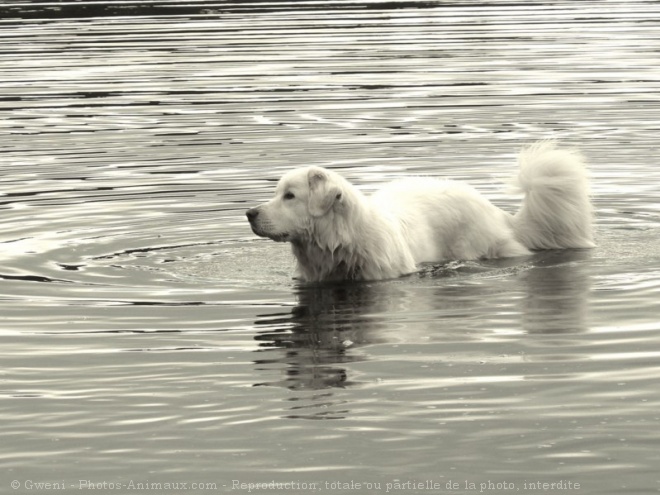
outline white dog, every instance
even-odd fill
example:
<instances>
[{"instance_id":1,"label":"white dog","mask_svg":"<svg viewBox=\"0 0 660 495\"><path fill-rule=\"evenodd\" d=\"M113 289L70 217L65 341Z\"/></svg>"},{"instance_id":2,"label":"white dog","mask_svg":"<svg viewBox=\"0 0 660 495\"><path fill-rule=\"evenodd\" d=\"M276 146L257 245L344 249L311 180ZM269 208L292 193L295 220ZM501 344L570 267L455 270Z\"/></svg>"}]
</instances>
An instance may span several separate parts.
<instances>
[{"instance_id":1,"label":"white dog","mask_svg":"<svg viewBox=\"0 0 660 495\"><path fill-rule=\"evenodd\" d=\"M293 170L279 180L274 199L247 211L247 217L255 234L275 240L291 242L298 264L298 276L305 281L372 280L391 278L415 272L418 263L451 260L467 260L529 255L531 249L592 248L592 210L585 168L578 153L557 148L553 142L540 142L522 151L519 158L521 168L516 182L525 195L520 211L514 216L500 210L467 184L428 178L409 178L392 182L370 196L364 195L337 173L315 166Z\"/></svg>"}]
</instances>

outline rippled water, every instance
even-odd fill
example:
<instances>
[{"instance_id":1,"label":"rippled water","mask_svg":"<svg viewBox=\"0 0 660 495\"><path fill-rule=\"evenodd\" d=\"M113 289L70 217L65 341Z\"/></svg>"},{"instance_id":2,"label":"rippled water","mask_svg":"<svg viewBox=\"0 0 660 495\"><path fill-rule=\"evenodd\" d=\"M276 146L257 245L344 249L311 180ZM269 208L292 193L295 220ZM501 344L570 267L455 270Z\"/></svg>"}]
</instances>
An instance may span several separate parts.
<instances>
[{"instance_id":1,"label":"rippled water","mask_svg":"<svg viewBox=\"0 0 660 495\"><path fill-rule=\"evenodd\" d=\"M0 336L1 491L44 492L49 481L70 490L106 483L128 492L139 483L188 483L162 493L247 492L239 483L294 482L300 485L262 487L259 493L413 493L538 492L535 483L574 483L582 493L648 493L660 491L660 315L659 192L660 74L660 5L656 2L355 2L251 3L188 2L45 4L15 1L0 8ZM365 191L400 175L428 174L470 181L505 209L515 211L519 201L501 184L515 172L515 154L522 144L550 136L581 149L590 160L598 219L598 248L591 251L543 252L526 259L425 266L418 275L387 282L319 287L298 286L291 280L292 260L286 246L255 238L244 219L245 209L268 198L283 170L312 163L337 169Z\"/></svg>"}]
</instances>

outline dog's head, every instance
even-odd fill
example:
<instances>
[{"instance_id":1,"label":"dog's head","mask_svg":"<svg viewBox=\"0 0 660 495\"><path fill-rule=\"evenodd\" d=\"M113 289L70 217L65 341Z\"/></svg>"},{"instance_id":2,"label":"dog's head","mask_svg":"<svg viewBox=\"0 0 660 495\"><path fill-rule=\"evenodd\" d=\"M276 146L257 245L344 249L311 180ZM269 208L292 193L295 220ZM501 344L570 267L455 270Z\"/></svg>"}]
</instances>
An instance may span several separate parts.
<instances>
[{"instance_id":1,"label":"dog's head","mask_svg":"<svg viewBox=\"0 0 660 495\"><path fill-rule=\"evenodd\" d=\"M335 173L319 167L309 167L294 170L284 175L278 183L274 199L248 210L246 214L254 233L262 237L267 237L276 241L300 243L309 242L318 235L319 225L323 224L326 229L332 225L334 219L343 209L346 194L350 191L348 183L341 177Z\"/></svg>"}]
</instances>

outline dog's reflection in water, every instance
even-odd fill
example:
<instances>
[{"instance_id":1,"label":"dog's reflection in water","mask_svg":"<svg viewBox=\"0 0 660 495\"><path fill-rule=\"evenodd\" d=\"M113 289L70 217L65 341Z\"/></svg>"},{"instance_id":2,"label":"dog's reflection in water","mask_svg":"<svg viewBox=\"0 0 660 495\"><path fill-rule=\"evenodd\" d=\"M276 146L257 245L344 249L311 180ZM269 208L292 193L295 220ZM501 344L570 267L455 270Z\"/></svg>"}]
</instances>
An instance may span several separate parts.
<instances>
[{"instance_id":1,"label":"dog's reflection in water","mask_svg":"<svg viewBox=\"0 0 660 495\"><path fill-rule=\"evenodd\" d=\"M267 385L279 385L294 389L306 388L317 389L349 385L346 371L340 364L364 359L358 348L365 343L375 343L380 339L372 331L384 322L384 317L377 314L377 307L385 309L386 305L376 300L376 292L372 285L364 283L302 286L297 289L298 304L291 312L268 315L255 323L261 326L267 325L269 329L255 337L263 351L274 348L284 350L284 356L280 353L272 360L269 353L264 354L264 359L255 360L256 365L271 365L276 362L287 364L285 376L281 381Z\"/></svg>"},{"instance_id":2,"label":"dog's reflection in water","mask_svg":"<svg viewBox=\"0 0 660 495\"><path fill-rule=\"evenodd\" d=\"M523 263L513 260L445 264L433 267L406 278L372 283L350 283L301 285L296 288L298 303L293 309L263 316L254 323L262 330L254 337L259 343L258 357L255 363L261 374L271 374L277 378L256 384L281 386L292 389L324 389L349 386L358 379L346 370L348 364L372 359L365 346L376 344L462 342L466 345L491 337L495 329L513 330L524 338L524 334L548 334L579 333L587 329L587 304L590 287L588 272L589 250L541 251Z\"/></svg>"}]
</instances>

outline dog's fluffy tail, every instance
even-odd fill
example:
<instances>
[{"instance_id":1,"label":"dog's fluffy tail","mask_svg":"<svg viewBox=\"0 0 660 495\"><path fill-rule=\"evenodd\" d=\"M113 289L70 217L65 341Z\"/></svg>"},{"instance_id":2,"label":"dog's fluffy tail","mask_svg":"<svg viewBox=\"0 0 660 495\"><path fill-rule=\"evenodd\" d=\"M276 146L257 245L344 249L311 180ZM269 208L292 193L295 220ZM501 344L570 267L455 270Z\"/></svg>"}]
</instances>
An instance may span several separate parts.
<instances>
[{"instance_id":1,"label":"dog's fluffy tail","mask_svg":"<svg viewBox=\"0 0 660 495\"><path fill-rule=\"evenodd\" d=\"M520 211L513 217L513 224L517 239L529 249L594 248L592 237L592 224L593 216L589 193L588 179L582 156L573 150L559 149L553 141L543 141L524 149L519 156L520 169L516 184L525 195Z\"/></svg>"}]
</instances>

